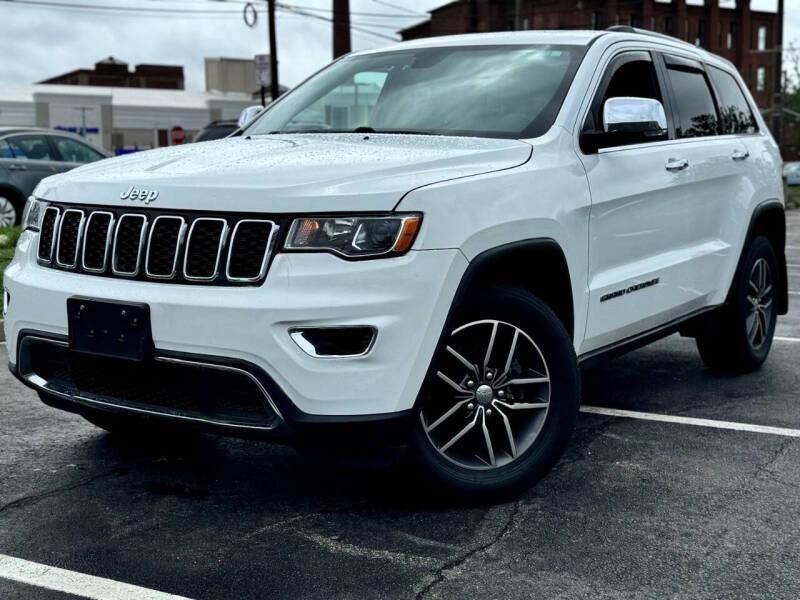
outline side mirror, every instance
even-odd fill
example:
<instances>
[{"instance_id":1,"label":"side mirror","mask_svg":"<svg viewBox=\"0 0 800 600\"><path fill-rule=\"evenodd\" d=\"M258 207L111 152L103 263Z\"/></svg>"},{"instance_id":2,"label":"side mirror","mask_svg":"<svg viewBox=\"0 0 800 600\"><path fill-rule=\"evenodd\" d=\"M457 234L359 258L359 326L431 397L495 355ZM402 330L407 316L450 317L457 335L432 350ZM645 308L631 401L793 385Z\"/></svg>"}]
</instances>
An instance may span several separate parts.
<instances>
[{"instance_id":1,"label":"side mirror","mask_svg":"<svg viewBox=\"0 0 800 600\"><path fill-rule=\"evenodd\" d=\"M617 133L655 135L663 135L667 128L666 115L663 106L659 101L652 99L632 97L616 97L606 100L603 110L603 128L606 133Z\"/></svg>"},{"instance_id":2,"label":"side mirror","mask_svg":"<svg viewBox=\"0 0 800 600\"><path fill-rule=\"evenodd\" d=\"M584 152L595 152L600 148L648 142L667 138L667 124L666 115L662 104L657 100L647 98L629 97L614 97L605 101L603 108L603 131L590 130L584 132L581 137L581 146Z\"/></svg>"},{"instance_id":3,"label":"side mirror","mask_svg":"<svg viewBox=\"0 0 800 600\"><path fill-rule=\"evenodd\" d=\"M254 105L246 108L242 110L238 119L238 124L239 128L244 127L254 120L258 114L265 108L260 105Z\"/></svg>"}]
</instances>

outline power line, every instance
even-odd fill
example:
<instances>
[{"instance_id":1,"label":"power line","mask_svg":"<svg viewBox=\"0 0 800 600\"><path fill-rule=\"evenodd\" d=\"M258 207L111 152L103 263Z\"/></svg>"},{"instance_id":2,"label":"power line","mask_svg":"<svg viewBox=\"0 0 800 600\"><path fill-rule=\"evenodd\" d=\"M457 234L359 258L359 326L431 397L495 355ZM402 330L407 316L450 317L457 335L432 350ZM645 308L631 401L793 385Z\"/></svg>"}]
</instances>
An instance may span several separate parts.
<instances>
[{"instance_id":1,"label":"power line","mask_svg":"<svg viewBox=\"0 0 800 600\"><path fill-rule=\"evenodd\" d=\"M333 23L334 19L320 15L312 14L296 8L290 8L289 5L278 5L278 9L284 12L288 12L331 23ZM381 33L359 26L351 25L351 30L358 31L377 37L393 41L399 41L398 38Z\"/></svg>"},{"instance_id":2,"label":"power line","mask_svg":"<svg viewBox=\"0 0 800 600\"><path fill-rule=\"evenodd\" d=\"M422 13L405 8L391 3L384 0L373 0L375 3L400 10L421 17L428 17L428 13Z\"/></svg>"}]
</instances>

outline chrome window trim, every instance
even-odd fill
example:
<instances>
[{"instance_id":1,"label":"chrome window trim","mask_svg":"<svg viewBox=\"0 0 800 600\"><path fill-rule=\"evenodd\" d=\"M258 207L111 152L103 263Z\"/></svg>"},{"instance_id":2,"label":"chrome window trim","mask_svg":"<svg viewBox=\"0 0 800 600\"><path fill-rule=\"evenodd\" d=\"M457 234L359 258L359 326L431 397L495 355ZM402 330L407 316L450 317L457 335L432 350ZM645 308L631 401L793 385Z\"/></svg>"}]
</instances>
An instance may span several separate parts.
<instances>
[{"instance_id":1,"label":"chrome window trim","mask_svg":"<svg viewBox=\"0 0 800 600\"><path fill-rule=\"evenodd\" d=\"M55 262L57 266L73 269L77 266L79 254L79 249L82 242L82 233L84 225L86 219L86 215L84 211L80 209L71 208L63 211L59 224L57 237L58 239L55 251ZM66 216L72 212L76 212L80 214L80 219L75 243L74 254L72 263L63 263L59 260L61 237L61 230Z\"/></svg>"},{"instance_id":2,"label":"chrome window trim","mask_svg":"<svg viewBox=\"0 0 800 600\"><path fill-rule=\"evenodd\" d=\"M111 245L112 237L114 230L115 222L115 218L113 213L106 211L91 211L86 221L85 229L84 233L89 231L92 218L98 215L109 215L109 223L107 228L102 267L100 268L92 268L87 266L85 261L86 245L87 235L84 235L82 246L81 259L81 266L84 271L95 273L103 273L106 269L108 260L108 252Z\"/></svg>"},{"instance_id":3,"label":"chrome window trim","mask_svg":"<svg viewBox=\"0 0 800 600\"><path fill-rule=\"evenodd\" d=\"M271 248L275 234L279 227L274 221L266 219L242 219L236 223L231 235L226 264L226 277L229 281L238 282L255 282L261 280L266 273L268 263L271 252ZM243 223L270 223L271 229L267 241L259 272L256 277L233 277L230 273L230 267L231 257L235 242L238 229Z\"/></svg>"},{"instance_id":4,"label":"chrome window trim","mask_svg":"<svg viewBox=\"0 0 800 600\"><path fill-rule=\"evenodd\" d=\"M112 257L112 274L124 277L135 277L139 274L142 251L142 249L147 232L147 227L148 221L145 215L134 213L125 213L120 216L115 230ZM116 268L117 256L117 245L119 230L122 223L128 217L142 219L143 222L140 234L136 264L134 271L130 272L121 271Z\"/></svg>"},{"instance_id":5,"label":"chrome window trim","mask_svg":"<svg viewBox=\"0 0 800 600\"><path fill-rule=\"evenodd\" d=\"M145 255L145 275L150 278L154 279L167 280L173 279L177 274L177 268L179 252L186 232L186 222L184 218L178 215L160 215L154 219L149 228L147 244L147 249ZM155 274L151 273L149 269L149 262L150 250L153 234L156 229L156 224L162 219L180 220L180 224L174 252L171 271L169 275Z\"/></svg>"},{"instance_id":6,"label":"chrome window trim","mask_svg":"<svg viewBox=\"0 0 800 600\"><path fill-rule=\"evenodd\" d=\"M220 266L220 262L222 255L222 251L225 245L230 228L226 219L207 217L198 217L193 221L188 233L185 247L183 269L183 276L186 280L193 281L213 281L219 276ZM200 221L217 221L222 223L223 225L217 250L215 266L213 275L209 277L204 277L190 276L187 271L187 267L189 252L191 245L193 231L195 226Z\"/></svg>"},{"instance_id":7,"label":"chrome window trim","mask_svg":"<svg viewBox=\"0 0 800 600\"><path fill-rule=\"evenodd\" d=\"M48 206L44 212L43 219L47 215L47 211L52 210L56 211L56 215L53 226L53 233L48 258L43 260L40 256L39 249L41 239L41 231L38 232L37 249L37 261L42 264L52 264L54 251L59 229L61 212L59 208L54 206Z\"/></svg>"}]
</instances>

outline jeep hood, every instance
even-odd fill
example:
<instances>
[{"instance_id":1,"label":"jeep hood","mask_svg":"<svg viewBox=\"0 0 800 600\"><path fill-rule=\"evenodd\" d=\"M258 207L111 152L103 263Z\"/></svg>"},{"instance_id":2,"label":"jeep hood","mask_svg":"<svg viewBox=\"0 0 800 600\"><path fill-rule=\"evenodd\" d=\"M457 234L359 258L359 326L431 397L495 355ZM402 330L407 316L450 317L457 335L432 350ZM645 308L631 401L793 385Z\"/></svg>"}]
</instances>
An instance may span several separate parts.
<instances>
[{"instance_id":1,"label":"jeep hood","mask_svg":"<svg viewBox=\"0 0 800 600\"><path fill-rule=\"evenodd\" d=\"M242 212L303 212L391 210L409 190L430 184L515 167L530 159L532 148L528 143L516 140L414 135L364 134L296 134L239 137L153 150L100 161L43 180L34 194L46 200L61 202L142 207L142 201L119 198L129 187L159 192L151 208L210 210Z\"/></svg>"}]
</instances>

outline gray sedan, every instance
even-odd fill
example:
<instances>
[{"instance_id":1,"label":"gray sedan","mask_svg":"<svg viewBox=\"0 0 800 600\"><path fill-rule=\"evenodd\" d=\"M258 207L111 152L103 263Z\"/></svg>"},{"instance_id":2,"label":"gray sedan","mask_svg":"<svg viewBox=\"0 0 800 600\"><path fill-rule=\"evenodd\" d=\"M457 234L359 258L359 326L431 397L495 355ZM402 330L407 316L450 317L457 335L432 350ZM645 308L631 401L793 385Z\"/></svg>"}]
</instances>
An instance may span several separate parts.
<instances>
[{"instance_id":1,"label":"gray sedan","mask_svg":"<svg viewBox=\"0 0 800 600\"><path fill-rule=\"evenodd\" d=\"M67 171L80 165L106 158L106 154L80 137L66 132L32 128L7 128L0 128L0 227L7 227L19 223L24 205L27 198L41 179L52 174Z\"/></svg>"}]
</instances>

